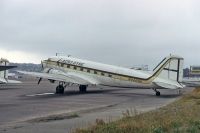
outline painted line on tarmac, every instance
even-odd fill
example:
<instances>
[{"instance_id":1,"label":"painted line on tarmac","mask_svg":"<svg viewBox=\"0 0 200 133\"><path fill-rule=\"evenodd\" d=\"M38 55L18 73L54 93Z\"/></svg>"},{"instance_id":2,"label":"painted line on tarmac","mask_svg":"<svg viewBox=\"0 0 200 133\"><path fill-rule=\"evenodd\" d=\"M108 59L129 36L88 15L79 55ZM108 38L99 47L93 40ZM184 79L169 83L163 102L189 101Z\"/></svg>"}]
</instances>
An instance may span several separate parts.
<instances>
[{"instance_id":1,"label":"painted line on tarmac","mask_svg":"<svg viewBox=\"0 0 200 133\"><path fill-rule=\"evenodd\" d=\"M36 94L27 95L25 96L29 97L42 96L49 95L54 95L56 93L42 93L40 94Z\"/></svg>"}]
</instances>

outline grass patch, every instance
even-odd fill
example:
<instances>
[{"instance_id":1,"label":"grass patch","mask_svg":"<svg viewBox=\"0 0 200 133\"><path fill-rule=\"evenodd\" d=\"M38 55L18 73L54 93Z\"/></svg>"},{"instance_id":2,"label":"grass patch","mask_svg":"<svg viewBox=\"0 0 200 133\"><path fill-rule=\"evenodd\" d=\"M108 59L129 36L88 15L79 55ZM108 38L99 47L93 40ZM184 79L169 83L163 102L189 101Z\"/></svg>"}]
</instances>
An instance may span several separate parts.
<instances>
[{"instance_id":1,"label":"grass patch","mask_svg":"<svg viewBox=\"0 0 200 133\"><path fill-rule=\"evenodd\" d=\"M114 122L106 123L102 120L97 120L95 125L90 127L86 129L76 129L75 133L199 133L200 131L200 88L196 88L194 91L189 94L184 95L182 98L168 105L157 110L151 111L146 113L140 114L135 110L134 111L130 110L127 110L124 114L123 112L124 117L123 118L119 120Z\"/></svg>"}]
</instances>

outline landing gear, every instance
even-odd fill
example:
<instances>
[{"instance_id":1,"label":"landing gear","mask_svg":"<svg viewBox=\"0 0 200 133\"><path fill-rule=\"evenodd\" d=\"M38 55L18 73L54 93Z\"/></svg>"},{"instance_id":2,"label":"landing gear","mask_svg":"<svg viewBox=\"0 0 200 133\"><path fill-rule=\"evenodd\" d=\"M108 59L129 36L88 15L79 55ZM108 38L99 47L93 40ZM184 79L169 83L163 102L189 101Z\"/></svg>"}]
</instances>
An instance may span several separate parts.
<instances>
[{"instance_id":1,"label":"landing gear","mask_svg":"<svg viewBox=\"0 0 200 133\"><path fill-rule=\"evenodd\" d=\"M79 91L83 93L87 92L87 85L80 85L79 87Z\"/></svg>"},{"instance_id":2,"label":"landing gear","mask_svg":"<svg viewBox=\"0 0 200 133\"><path fill-rule=\"evenodd\" d=\"M160 96L160 92L158 90L156 93L156 96Z\"/></svg>"},{"instance_id":3,"label":"landing gear","mask_svg":"<svg viewBox=\"0 0 200 133\"><path fill-rule=\"evenodd\" d=\"M64 89L63 85L58 85L56 88L56 94L63 94L64 93Z\"/></svg>"},{"instance_id":4,"label":"landing gear","mask_svg":"<svg viewBox=\"0 0 200 133\"><path fill-rule=\"evenodd\" d=\"M152 89L156 92L156 96L160 96L160 92L155 89Z\"/></svg>"},{"instance_id":5,"label":"landing gear","mask_svg":"<svg viewBox=\"0 0 200 133\"><path fill-rule=\"evenodd\" d=\"M177 94L180 95L181 95L181 91L182 90L178 89Z\"/></svg>"}]
</instances>

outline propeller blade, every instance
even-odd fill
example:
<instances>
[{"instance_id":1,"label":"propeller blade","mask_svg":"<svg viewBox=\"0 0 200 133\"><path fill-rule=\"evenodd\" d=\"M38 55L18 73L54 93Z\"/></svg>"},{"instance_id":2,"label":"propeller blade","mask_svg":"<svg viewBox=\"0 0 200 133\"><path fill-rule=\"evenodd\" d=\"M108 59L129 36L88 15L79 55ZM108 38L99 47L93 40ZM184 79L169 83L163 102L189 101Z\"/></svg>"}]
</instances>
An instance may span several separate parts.
<instances>
[{"instance_id":1,"label":"propeller blade","mask_svg":"<svg viewBox=\"0 0 200 133\"><path fill-rule=\"evenodd\" d=\"M38 82L38 86L42 80L42 78L40 78Z\"/></svg>"},{"instance_id":2,"label":"propeller blade","mask_svg":"<svg viewBox=\"0 0 200 133\"><path fill-rule=\"evenodd\" d=\"M44 69L43 61L41 61L42 69Z\"/></svg>"}]
</instances>

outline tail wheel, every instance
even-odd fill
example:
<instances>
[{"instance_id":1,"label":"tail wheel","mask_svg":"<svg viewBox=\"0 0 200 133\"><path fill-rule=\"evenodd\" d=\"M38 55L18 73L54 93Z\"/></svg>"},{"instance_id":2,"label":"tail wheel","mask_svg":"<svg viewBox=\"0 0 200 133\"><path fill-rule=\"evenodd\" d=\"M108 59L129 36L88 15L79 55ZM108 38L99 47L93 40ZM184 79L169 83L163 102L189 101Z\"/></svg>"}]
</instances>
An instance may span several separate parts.
<instances>
[{"instance_id":1,"label":"tail wheel","mask_svg":"<svg viewBox=\"0 0 200 133\"><path fill-rule=\"evenodd\" d=\"M64 87L62 85L58 85L56 88L56 93L59 94L63 94L64 92Z\"/></svg>"},{"instance_id":2,"label":"tail wheel","mask_svg":"<svg viewBox=\"0 0 200 133\"><path fill-rule=\"evenodd\" d=\"M156 92L156 96L160 96L161 95L159 91L154 88L152 89Z\"/></svg>"}]
</instances>

